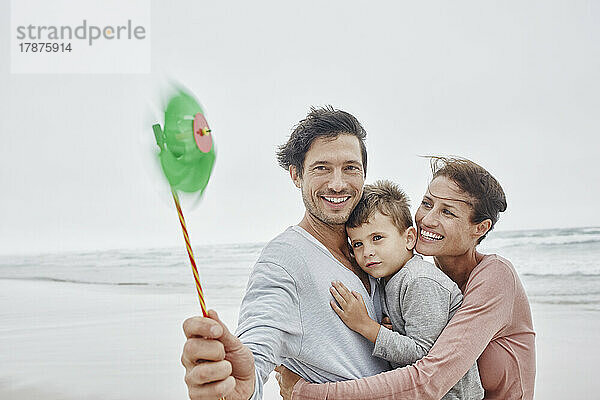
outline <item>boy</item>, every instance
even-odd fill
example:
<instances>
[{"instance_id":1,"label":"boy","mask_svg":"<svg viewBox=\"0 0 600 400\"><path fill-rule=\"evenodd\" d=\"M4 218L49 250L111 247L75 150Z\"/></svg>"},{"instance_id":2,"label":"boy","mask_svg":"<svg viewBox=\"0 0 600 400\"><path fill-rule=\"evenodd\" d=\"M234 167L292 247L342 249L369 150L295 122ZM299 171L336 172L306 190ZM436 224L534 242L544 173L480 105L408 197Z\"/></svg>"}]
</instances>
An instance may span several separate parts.
<instances>
[{"instance_id":1,"label":"boy","mask_svg":"<svg viewBox=\"0 0 600 400\"><path fill-rule=\"evenodd\" d=\"M375 278L381 278L380 282L385 288L385 293L382 297L382 309L390 317L393 331L371 319L368 315L361 295L355 291L351 292L340 282L333 282L331 292L337 302L332 301L331 306L346 325L375 344L373 355L388 360L396 368L412 364L426 355L448 322L462 303L462 295L457 285L434 265L413 254L417 236L410 213L408 197L396 185L388 181L378 181L372 185L365 185L363 196L346 223L346 228L357 263L364 271ZM442 399L483 399L483 393L476 363L446 395Z\"/></svg>"}]
</instances>

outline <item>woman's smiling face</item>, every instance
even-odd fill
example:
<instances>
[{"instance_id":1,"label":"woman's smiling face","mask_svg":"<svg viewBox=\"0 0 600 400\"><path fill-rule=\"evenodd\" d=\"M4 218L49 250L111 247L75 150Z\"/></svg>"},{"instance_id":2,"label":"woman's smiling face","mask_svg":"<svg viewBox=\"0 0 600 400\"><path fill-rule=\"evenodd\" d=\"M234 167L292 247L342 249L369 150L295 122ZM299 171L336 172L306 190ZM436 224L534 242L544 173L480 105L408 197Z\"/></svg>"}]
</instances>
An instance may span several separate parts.
<instances>
[{"instance_id":1,"label":"woman's smiling face","mask_svg":"<svg viewBox=\"0 0 600 400\"><path fill-rule=\"evenodd\" d=\"M415 221L417 226L418 236L416 247L417 252L424 255L441 257L446 256L460 256L476 246L477 240L481 235L477 233L477 224L473 224L471 220L473 199L466 194L457 186L455 182L444 176L438 176L431 182L415 215Z\"/></svg>"}]
</instances>

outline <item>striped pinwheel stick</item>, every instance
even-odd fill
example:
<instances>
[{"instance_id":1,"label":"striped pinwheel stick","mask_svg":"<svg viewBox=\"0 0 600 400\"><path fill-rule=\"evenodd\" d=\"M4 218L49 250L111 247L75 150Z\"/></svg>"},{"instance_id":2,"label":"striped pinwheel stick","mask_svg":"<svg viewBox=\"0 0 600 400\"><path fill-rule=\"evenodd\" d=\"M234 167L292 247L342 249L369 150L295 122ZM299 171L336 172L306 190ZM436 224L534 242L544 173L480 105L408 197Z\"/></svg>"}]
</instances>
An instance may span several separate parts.
<instances>
[{"instance_id":1,"label":"striped pinwheel stick","mask_svg":"<svg viewBox=\"0 0 600 400\"><path fill-rule=\"evenodd\" d=\"M208 316L204 299L203 291L201 286L197 268L194 257L193 252L190 241L181 207L178 195L176 191L172 189L172 194L174 199L178 214L180 223L182 229L187 251L191 265L194 278L199 299L200 304L204 317Z\"/></svg>"},{"instance_id":2,"label":"striped pinwheel stick","mask_svg":"<svg viewBox=\"0 0 600 400\"><path fill-rule=\"evenodd\" d=\"M199 278L197 267L195 262L193 253L183 214L180 203L179 198L176 191L172 188L172 194L174 199L183 233L189 258L190 260L195 281L200 304L204 317L208 317L208 315L204 301L204 297L202 289ZM226 397L223 397L218 400L226 400Z\"/></svg>"}]
</instances>

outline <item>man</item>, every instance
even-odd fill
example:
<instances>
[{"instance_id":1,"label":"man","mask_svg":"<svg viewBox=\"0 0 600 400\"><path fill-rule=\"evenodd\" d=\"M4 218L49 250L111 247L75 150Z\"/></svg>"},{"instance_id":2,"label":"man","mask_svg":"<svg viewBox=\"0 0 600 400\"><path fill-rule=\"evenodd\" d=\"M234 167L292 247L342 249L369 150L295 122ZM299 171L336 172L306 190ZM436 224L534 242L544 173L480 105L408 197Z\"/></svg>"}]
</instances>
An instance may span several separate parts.
<instances>
[{"instance_id":1,"label":"man","mask_svg":"<svg viewBox=\"0 0 600 400\"><path fill-rule=\"evenodd\" d=\"M295 128L286 144L279 148L278 163L289 171L291 179L301 191L306 210L301 222L280 234L265 247L250 276L247 291L242 303L236 336L232 335L211 310L210 318L193 317L184 322L184 330L188 339L183 349L182 362L186 369L186 381L191 399L216 399L226 394L228 400L262 398L262 386L271 372L279 363L311 382L339 381L373 375L389 369L389 363L371 356L372 346L366 339L346 328L331 308L329 289L332 280L342 280L349 288L362 294L370 316L379 322L382 318L378 300L378 289L374 280L364 273L351 258L344 225L361 196L366 172L367 157L364 141L366 134L360 123L351 114L328 107L313 110Z\"/></svg>"}]
</instances>

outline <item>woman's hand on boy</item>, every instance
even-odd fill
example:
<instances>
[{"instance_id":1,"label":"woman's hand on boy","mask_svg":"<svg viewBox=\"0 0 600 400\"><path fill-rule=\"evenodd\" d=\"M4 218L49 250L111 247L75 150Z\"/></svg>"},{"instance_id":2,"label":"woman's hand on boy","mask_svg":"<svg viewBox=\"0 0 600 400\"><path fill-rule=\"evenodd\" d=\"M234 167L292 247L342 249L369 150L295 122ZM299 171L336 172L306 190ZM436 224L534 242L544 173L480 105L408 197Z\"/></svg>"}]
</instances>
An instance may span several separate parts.
<instances>
[{"instance_id":1,"label":"woman's hand on boy","mask_svg":"<svg viewBox=\"0 0 600 400\"><path fill-rule=\"evenodd\" d=\"M276 379L280 387L280 396L285 400L292 400L293 389L295 385L298 381L302 379L301 377L288 369L284 365L280 365L275 368L276 374Z\"/></svg>"},{"instance_id":2,"label":"woman's hand on boy","mask_svg":"<svg viewBox=\"0 0 600 400\"><path fill-rule=\"evenodd\" d=\"M385 316L382 318L381 325L384 327L390 330L393 330L393 325L392 327L391 319L387 316Z\"/></svg>"},{"instance_id":3,"label":"woman's hand on boy","mask_svg":"<svg viewBox=\"0 0 600 400\"><path fill-rule=\"evenodd\" d=\"M336 313L349 328L360 334L372 342L375 343L379 331L380 325L369 317L366 308L364 301L361 295L354 291L350 291L345 285L338 281L333 281L330 291L335 300L330 302L331 306Z\"/></svg>"}]
</instances>

